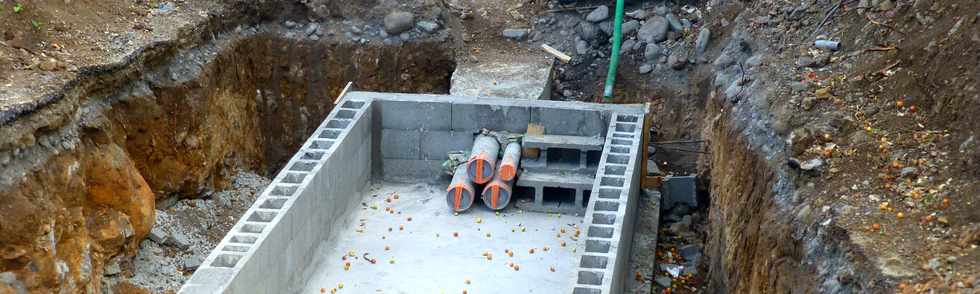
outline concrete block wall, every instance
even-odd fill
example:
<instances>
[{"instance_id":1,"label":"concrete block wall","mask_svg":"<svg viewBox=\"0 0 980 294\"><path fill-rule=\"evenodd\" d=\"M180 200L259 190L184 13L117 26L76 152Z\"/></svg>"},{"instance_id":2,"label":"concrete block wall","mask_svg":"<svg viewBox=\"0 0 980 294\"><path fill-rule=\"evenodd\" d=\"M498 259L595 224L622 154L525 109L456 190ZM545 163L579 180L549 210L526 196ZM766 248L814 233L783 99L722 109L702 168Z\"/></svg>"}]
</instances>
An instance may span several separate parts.
<instances>
[{"instance_id":1,"label":"concrete block wall","mask_svg":"<svg viewBox=\"0 0 980 294\"><path fill-rule=\"evenodd\" d=\"M639 126L646 109L638 106L425 95L358 92L350 92L331 113L213 251L182 289L180 293L269 293L292 292L308 278L314 250L353 222L348 216L359 206L361 193L372 180L407 181L438 181L446 151L470 149L474 132L481 128L524 132L528 122L542 123L549 135L602 136L606 139L586 217L586 238L581 240L586 251L582 258L580 272L568 289L574 293L614 293L613 289L621 289L632 231L632 219L639 187Z\"/></svg>"},{"instance_id":2,"label":"concrete block wall","mask_svg":"<svg viewBox=\"0 0 980 294\"><path fill-rule=\"evenodd\" d=\"M276 293L292 291L295 285L302 285L314 250L347 224L346 215L360 204L359 194L371 180L372 114L372 102L347 98L336 107L243 216L206 259L202 265L181 289L180 293Z\"/></svg>"},{"instance_id":3,"label":"concrete block wall","mask_svg":"<svg viewBox=\"0 0 980 294\"><path fill-rule=\"evenodd\" d=\"M450 96L359 92L350 92L349 96L358 99L370 100L378 106L373 109L373 122L381 127L373 132L380 139L372 151L379 160L375 164L375 176L386 181L399 182L438 182L449 176L442 176L441 166L449 151L470 151L475 133L481 129L502 130L517 133L525 133L529 123L540 123L548 135L560 135L601 137L605 136L611 110L637 111L626 106L604 106L586 103Z\"/></svg>"},{"instance_id":4,"label":"concrete block wall","mask_svg":"<svg viewBox=\"0 0 980 294\"><path fill-rule=\"evenodd\" d=\"M615 113L609 125L606 140L584 219L586 236L578 246L586 248L579 263L579 271L572 294L622 293L628 273L628 260L631 247L636 210L641 183L640 158L642 134L643 115Z\"/></svg>"}]
</instances>

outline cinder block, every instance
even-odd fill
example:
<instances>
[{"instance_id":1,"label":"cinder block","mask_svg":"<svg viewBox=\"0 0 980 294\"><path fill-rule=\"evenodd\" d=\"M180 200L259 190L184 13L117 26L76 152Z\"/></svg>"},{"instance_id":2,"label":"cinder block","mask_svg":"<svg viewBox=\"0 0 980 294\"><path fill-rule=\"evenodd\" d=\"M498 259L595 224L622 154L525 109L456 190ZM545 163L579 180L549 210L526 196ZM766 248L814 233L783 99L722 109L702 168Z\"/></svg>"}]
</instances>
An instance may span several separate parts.
<instances>
[{"instance_id":1,"label":"cinder block","mask_svg":"<svg viewBox=\"0 0 980 294\"><path fill-rule=\"evenodd\" d=\"M452 110L450 103L427 102L403 101L379 101L382 126L385 129L416 130L422 129L433 130L450 130Z\"/></svg>"},{"instance_id":2,"label":"cinder block","mask_svg":"<svg viewBox=\"0 0 980 294\"><path fill-rule=\"evenodd\" d=\"M381 153L383 158L406 159L420 159L420 142L421 132L418 130L383 129L380 144Z\"/></svg>"},{"instance_id":3,"label":"cinder block","mask_svg":"<svg viewBox=\"0 0 980 294\"><path fill-rule=\"evenodd\" d=\"M447 159L447 153L451 151L462 151L469 152L472 148L474 137L473 133L468 131L429 131L427 130L422 132L421 145L421 158L431 160L443 160Z\"/></svg>"},{"instance_id":4,"label":"cinder block","mask_svg":"<svg viewBox=\"0 0 980 294\"><path fill-rule=\"evenodd\" d=\"M545 134L554 135L589 136L605 136L607 131L607 124L601 113L596 111L544 108L532 108L530 112L531 114L531 122L542 124L545 130Z\"/></svg>"},{"instance_id":5,"label":"cinder block","mask_svg":"<svg viewBox=\"0 0 980 294\"><path fill-rule=\"evenodd\" d=\"M440 181L444 176L442 169L443 160L417 160L395 159L384 159L382 165L383 178L387 181L398 182L425 182L434 183Z\"/></svg>"},{"instance_id":6,"label":"cinder block","mask_svg":"<svg viewBox=\"0 0 980 294\"><path fill-rule=\"evenodd\" d=\"M492 130L502 130L519 133L525 133L530 119L530 111L527 107L503 105L455 104L452 104L452 127L453 131L472 132L485 128Z\"/></svg>"}]
</instances>

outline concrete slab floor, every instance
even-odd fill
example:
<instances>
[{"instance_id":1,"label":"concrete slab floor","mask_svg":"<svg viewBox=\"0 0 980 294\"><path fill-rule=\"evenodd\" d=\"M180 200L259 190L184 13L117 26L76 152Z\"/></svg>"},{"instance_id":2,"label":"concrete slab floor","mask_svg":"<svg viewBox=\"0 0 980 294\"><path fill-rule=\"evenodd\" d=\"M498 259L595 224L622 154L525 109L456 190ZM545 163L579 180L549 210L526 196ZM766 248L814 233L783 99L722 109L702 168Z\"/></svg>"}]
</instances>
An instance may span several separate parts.
<instances>
[{"instance_id":1,"label":"concrete slab floor","mask_svg":"<svg viewBox=\"0 0 980 294\"><path fill-rule=\"evenodd\" d=\"M320 293L321 288L328 292L335 287L338 293L465 293L527 293L568 293L575 282L577 266L584 248L578 248L585 231L576 239L576 229L582 227L582 217L526 212L510 207L498 214L486 208L479 199L468 212L455 215L446 207L445 187L422 184L403 184L383 183L373 185L364 192L361 209L356 212L351 226L319 249L317 266L301 293ZM374 262L364 259L365 252ZM486 258L485 253L490 253L491 259ZM351 264L345 269L346 261Z\"/></svg>"}]
</instances>

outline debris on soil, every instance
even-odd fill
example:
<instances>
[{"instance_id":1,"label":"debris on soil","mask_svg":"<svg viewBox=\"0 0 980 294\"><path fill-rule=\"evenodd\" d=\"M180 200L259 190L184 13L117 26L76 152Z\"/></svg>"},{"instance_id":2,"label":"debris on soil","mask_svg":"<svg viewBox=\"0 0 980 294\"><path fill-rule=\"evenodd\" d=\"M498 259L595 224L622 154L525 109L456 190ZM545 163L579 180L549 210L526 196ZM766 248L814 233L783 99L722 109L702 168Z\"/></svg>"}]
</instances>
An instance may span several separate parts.
<instances>
[{"instance_id":1,"label":"debris on soil","mask_svg":"<svg viewBox=\"0 0 980 294\"><path fill-rule=\"evenodd\" d=\"M231 187L224 191L216 192L198 199L179 200L176 204L164 210L158 210L156 223L152 230L158 236L143 241L135 258L131 261L122 261L123 271L107 271L103 280L103 288L111 289L121 282L127 282L136 287L159 293L179 290L184 281L201 265L204 259L252 204L261 192L269 184L270 179L248 171L239 171L233 180Z\"/></svg>"}]
</instances>

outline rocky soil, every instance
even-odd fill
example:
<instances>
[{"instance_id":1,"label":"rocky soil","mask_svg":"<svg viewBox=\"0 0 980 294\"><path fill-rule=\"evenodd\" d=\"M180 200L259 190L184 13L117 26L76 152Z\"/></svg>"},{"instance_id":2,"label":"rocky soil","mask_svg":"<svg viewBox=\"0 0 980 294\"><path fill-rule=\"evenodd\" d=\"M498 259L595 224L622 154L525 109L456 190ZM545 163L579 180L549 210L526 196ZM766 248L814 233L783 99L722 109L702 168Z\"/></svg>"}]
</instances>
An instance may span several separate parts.
<instances>
[{"instance_id":1,"label":"rocky soil","mask_svg":"<svg viewBox=\"0 0 980 294\"><path fill-rule=\"evenodd\" d=\"M179 200L171 207L156 211L156 222L148 238L140 242L139 250L133 259L117 258L109 261L104 272L103 292L108 293L120 292L127 293L120 288L136 287L156 293L176 292L233 226L271 180L247 171L238 173L233 180L232 185L226 190L192 199Z\"/></svg>"}]
</instances>

